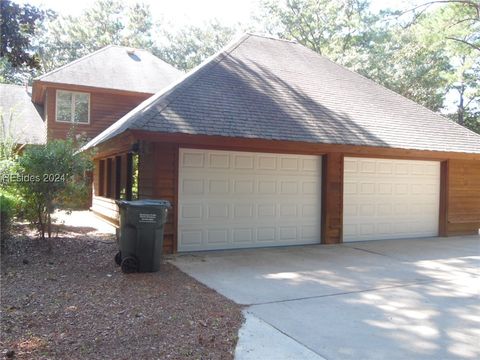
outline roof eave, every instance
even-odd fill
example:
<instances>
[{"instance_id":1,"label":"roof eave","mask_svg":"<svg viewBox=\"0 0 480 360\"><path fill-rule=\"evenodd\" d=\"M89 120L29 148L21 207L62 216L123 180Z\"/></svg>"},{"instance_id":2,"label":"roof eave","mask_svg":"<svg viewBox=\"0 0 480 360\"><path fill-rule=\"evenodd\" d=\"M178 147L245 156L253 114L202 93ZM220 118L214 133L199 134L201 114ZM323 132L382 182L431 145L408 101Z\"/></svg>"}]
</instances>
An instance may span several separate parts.
<instances>
[{"instance_id":1,"label":"roof eave","mask_svg":"<svg viewBox=\"0 0 480 360\"><path fill-rule=\"evenodd\" d=\"M68 83L60 82L49 82L38 80L34 80L33 87L41 87L43 92L44 90L48 87L77 90L81 91L90 92L97 92L114 94L125 95L144 96L149 97L153 95L153 92L142 92L123 89L117 89L101 87L89 86L77 84ZM39 96L44 96L42 92ZM32 101L33 99L33 93L32 95Z\"/></svg>"}]
</instances>

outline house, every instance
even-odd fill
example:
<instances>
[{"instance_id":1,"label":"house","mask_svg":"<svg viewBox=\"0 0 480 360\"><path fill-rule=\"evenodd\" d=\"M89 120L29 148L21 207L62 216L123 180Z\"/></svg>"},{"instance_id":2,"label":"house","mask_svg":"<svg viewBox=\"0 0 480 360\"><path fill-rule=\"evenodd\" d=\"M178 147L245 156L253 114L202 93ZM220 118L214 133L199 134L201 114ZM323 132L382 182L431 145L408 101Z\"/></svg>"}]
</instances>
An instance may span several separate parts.
<instances>
[{"instance_id":1,"label":"house","mask_svg":"<svg viewBox=\"0 0 480 360\"><path fill-rule=\"evenodd\" d=\"M329 244L361 240L400 239L478 233L480 225L480 136L453 122L294 42L248 34L226 47L179 80L148 99L88 143L83 150L95 149L93 210L115 223L119 217L113 199L131 197L133 183L137 182L139 198L167 198L174 206L165 228L164 250L168 252L242 248L320 243ZM138 178L133 177L135 160L138 159Z\"/></svg>"},{"instance_id":2,"label":"house","mask_svg":"<svg viewBox=\"0 0 480 360\"><path fill-rule=\"evenodd\" d=\"M40 145L46 143L46 130L43 118L43 108L31 102L31 88L29 87L7 84L0 84L0 114L1 118L0 127L0 136L9 139L20 146L28 144Z\"/></svg>"},{"instance_id":3,"label":"house","mask_svg":"<svg viewBox=\"0 0 480 360\"><path fill-rule=\"evenodd\" d=\"M101 49L34 79L31 93L25 91L24 87L12 85L1 85L0 106L6 114L12 109L19 114L14 121L20 123L14 127L21 129L27 137L26 143L39 144L38 136L42 132L47 134L43 141L54 139L64 139L69 135L82 135L90 140L146 99L180 77L183 73L153 55L148 51L112 45Z\"/></svg>"}]
</instances>

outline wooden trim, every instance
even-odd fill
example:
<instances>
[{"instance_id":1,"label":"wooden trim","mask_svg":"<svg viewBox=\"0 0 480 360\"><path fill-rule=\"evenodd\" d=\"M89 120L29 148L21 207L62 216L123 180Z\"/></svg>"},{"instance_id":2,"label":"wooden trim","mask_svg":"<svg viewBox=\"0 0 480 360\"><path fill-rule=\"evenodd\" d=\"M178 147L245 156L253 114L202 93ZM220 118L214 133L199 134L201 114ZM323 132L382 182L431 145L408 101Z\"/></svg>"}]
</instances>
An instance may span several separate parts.
<instances>
[{"instance_id":1,"label":"wooden trim","mask_svg":"<svg viewBox=\"0 0 480 360\"><path fill-rule=\"evenodd\" d=\"M34 103L41 104L43 103L44 94L47 87L52 87L54 88L84 92L90 92L105 93L123 95L143 96L148 97L154 95L154 93L146 92L139 92L127 90L112 89L106 88L97 87L80 85L61 83L44 81L40 80L34 80L32 87L32 100Z\"/></svg>"},{"instance_id":2,"label":"wooden trim","mask_svg":"<svg viewBox=\"0 0 480 360\"><path fill-rule=\"evenodd\" d=\"M125 155L126 161L126 200L130 201L132 200L132 196L133 176L133 160L132 153L128 153Z\"/></svg>"},{"instance_id":3,"label":"wooden trim","mask_svg":"<svg viewBox=\"0 0 480 360\"><path fill-rule=\"evenodd\" d=\"M412 159L416 159L435 160L439 161L449 159L473 159L480 160L480 154L471 154L455 152L449 152L418 150L368 146L312 143L292 141L268 140L264 139L231 137L169 133L153 132L141 130L128 130L127 132L136 139L168 143L176 143L183 147L192 147L200 146L207 149L229 150L259 152L274 152L302 154L320 155L331 152L344 153L346 157L352 155L362 157L380 157L384 156L393 157L402 157Z\"/></svg>"},{"instance_id":4,"label":"wooden trim","mask_svg":"<svg viewBox=\"0 0 480 360\"><path fill-rule=\"evenodd\" d=\"M440 167L440 192L439 215L439 236L444 237L448 236L448 196L449 186L448 182L449 170L449 161L442 161Z\"/></svg>"},{"instance_id":5,"label":"wooden trim","mask_svg":"<svg viewBox=\"0 0 480 360\"><path fill-rule=\"evenodd\" d=\"M106 169L105 184L105 188L104 197L108 198L112 198L113 194L112 184L113 164L112 158L107 158L106 161Z\"/></svg>"},{"instance_id":6,"label":"wooden trim","mask_svg":"<svg viewBox=\"0 0 480 360\"><path fill-rule=\"evenodd\" d=\"M112 199L100 196L94 196L92 200L92 207L89 209L97 215L101 217L106 220L113 225L118 226L119 216L119 210L117 205L114 199Z\"/></svg>"},{"instance_id":7,"label":"wooden trim","mask_svg":"<svg viewBox=\"0 0 480 360\"><path fill-rule=\"evenodd\" d=\"M100 212L99 212L94 208L92 207L88 210L92 211L93 214L103 221L107 222L110 225L118 229L119 227L119 223L114 221L109 217L105 215Z\"/></svg>"},{"instance_id":8,"label":"wooden trim","mask_svg":"<svg viewBox=\"0 0 480 360\"><path fill-rule=\"evenodd\" d=\"M98 193L94 195L98 196L102 196L105 195L105 160L103 159L98 161L99 166L99 170L98 175L99 173L98 186Z\"/></svg>"},{"instance_id":9,"label":"wooden trim","mask_svg":"<svg viewBox=\"0 0 480 360\"><path fill-rule=\"evenodd\" d=\"M327 207L327 188L325 185L327 182L327 174L328 170L327 163L327 156L322 156L321 191L321 217L320 221L321 231L321 244L325 244L327 240L327 211L326 213Z\"/></svg>"},{"instance_id":10,"label":"wooden trim","mask_svg":"<svg viewBox=\"0 0 480 360\"><path fill-rule=\"evenodd\" d=\"M122 156L116 156L115 159L115 167L114 188L114 198L116 199L120 199L121 186L122 172Z\"/></svg>"},{"instance_id":11,"label":"wooden trim","mask_svg":"<svg viewBox=\"0 0 480 360\"><path fill-rule=\"evenodd\" d=\"M101 144L97 147L90 149L85 151L90 152L93 159L104 158L117 155L124 154L131 152L135 152L135 148L137 141L130 132L126 132L106 142Z\"/></svg>"},{"instance_id":12,"label":"wooden trim","mask_svg":"<svg viewBox=\"0 0 480 360\"><path fill-rule=\"evenodd\" d=\"M56 89L55 94L55 115L54 113L55 122L60 123L74 125L84 125L88 126L91 125L90 114L91 116L91 94L87 92L82 92L65 90L61 89ZM60 92L67 93L72 93L71 114L71 120L69 121L58 120L57 115L58 117L58 97ZM88 104L87 119L87 123L78 121L76 123L73 119L75 111L75 100L74 95L77 94L88 95Z\"/></svg>"},{"instance_id":13,"label":"wooden trim","mask_svg":"<svg viewBox=\"0 0 480 360\"><path fill-rule=\"evenodd\" d=\"M179 209L178 205L179 193L179 164L180 160L179 158L180 154L179 153L180 147L176 145L175 150L174 176L174 200L171 211L173 211L172 215L173 217L173 253L178 253L178 222L179 218L178 215Z\"/></svg>"},{"instance_id":14,"label":"wooden trim","mask_svg":"<svg viewBox=\"0 0 480 360\"><path fill-rule=\"evenodd\" d=\"M340 186L340 191L339 189L340 195L339 201L340 215L340 221L339 242L343 243L343 230L344 208L344 164L345 154L340 154L340 167L339 172L341 177Z\"/></svg>"},{"instance_id":15,"label":"wooden trim","mask_svg":"<svg viewBox=\"0 0 480 360\"><path fill-rule=\"evenodd\" d=\"M321 244L328 244L341 243L343 239L343 166L344 158L342 153L328 153L323 157L322 166L322 197L321 204L322 208L321 213Z\"/></svg>"}]
</instances>

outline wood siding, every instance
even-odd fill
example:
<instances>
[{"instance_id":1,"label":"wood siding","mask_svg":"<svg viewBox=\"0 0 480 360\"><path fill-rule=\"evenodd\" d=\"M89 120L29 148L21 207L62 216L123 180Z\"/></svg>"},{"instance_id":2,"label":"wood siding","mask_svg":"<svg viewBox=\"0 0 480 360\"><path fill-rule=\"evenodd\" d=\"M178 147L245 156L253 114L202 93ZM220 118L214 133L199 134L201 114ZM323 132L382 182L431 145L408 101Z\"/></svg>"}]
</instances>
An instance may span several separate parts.
<instances>
[{"instance_id":1,"label":"wood siding","mask_svg":"<svg viewBox=\"0 0 480 360\"><path fill-rule=\"evenodd\" d=\"M91 210L97 215L101 217L110 223L115 226L119 226L119 211L118 207L115 202L115 200L99 196L94 195L92 199L92 205Z\"/></svg>"},{"instance_id":2,"label":"wood siding","mask_svg":"<svg viewBox=\"0 0 480 360\"><path fill-rule=\"evenodd\" d=\"M141 147L139 158L139 199L162 199L170 201L172 206L168 216L164 231L164 253L171 253L176 252L177 246L177 197L178 161L178 146L173 144L151 143L144 143Z\"/></svg>"},{"instance_id":3,"label":"wood siding","mask_svg":"<svg viewBox=\"0 0 480 360\"><path fill-rule=\"evenodd\" d=\"M90 92L90 124L75 124L74 134L83 134L89 138L93 138L112 124L147 98L149 96L141 94L138 95L102 92ZM72 129L72 123L56 122L56 90L71 90L71 89L57 88L48 88L46 91L46 107L47 129L48 139L65 139L67 135Z\"/></svg>"},{"instance_id":4,"label":"wood siding","mask_svg":"<svg viewBox=\"0 0 480 360\"><path fill-rule=\"evenodd\" d=\"M323 158L322 182L323 186L322 191L322 215L321 224L322 238L321 240L323 244L328 244L341 243L343 235L343 179L343 154L339 153L327 153Z\"/></svg>"},{"instance_id":5,"label":"wood siding","mask_svg":"<svg viewBox=\"0 0 480 360\"><path fill-rule=\"evenodd\" d=\"M101 179L100 174L100 160L95 160L94 163L93 179L92 184L92 202L91 209L94 213L103 218L112 224L118 227L119 221L119 211L114 199L112 199L99 195L104 192L105 183L101 183L106 179ZM102 160L102 165L106 167L106 160Z\"/></svg>"},{"instance_id":6,"label":"wood siding","mask_svg":"<svg viewBox=\"0 0 480 360\"><path fill-rule=\"evenodd\" d=\"M478 234L480 226L480 161L458 160L448 160L448 168L446 216L447 220L446 231L447 235L457 235Z\"/></svg>"}]
</instances>

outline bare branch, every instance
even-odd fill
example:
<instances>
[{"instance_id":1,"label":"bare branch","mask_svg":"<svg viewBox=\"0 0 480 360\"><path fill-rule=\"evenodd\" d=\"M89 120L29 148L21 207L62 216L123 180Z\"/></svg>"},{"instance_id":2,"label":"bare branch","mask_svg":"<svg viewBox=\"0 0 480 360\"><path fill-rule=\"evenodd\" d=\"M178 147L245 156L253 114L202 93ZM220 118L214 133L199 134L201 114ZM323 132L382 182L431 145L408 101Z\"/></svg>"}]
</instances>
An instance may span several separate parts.
<instances>
[{"instance_id":1,"label":"bare branch","mask_svg":"<svg viewBox=\"0 0 480 360\"><path fill-rule=\"evenodd\" d=\"M469 101L464 105L464 108L467 108L470 104L471 103L476 100L480 98L480 96L474 96L472 97L471 97Z\"/></svg>"},{"instance_id":2,"label":"bare branch","mask_svg":"<svg viewBox=\"0 0 480 360\"><path fill-rule=\"evenodd\" d=\"M480 2L475 1L471 0L434 0L416 6L410 9L403 12L402 15L408 12L414 11L418 9L423 7L427 7L434 4L441 3L454 3L463 4L474 8L477 14L477 18L480 18Z\"/></svg>"},{"instance_id":3,"label":"bare branch","mask_svg":"<svg viewBox=\"0 0 480 360\"><path fill-rule=\"evenodd\" d=\"M446 37L446 39L447 39L463 43L471 47L476 50L480 51L480 47L465 40L452 37Z\"/></svg>"}]
</instances>

